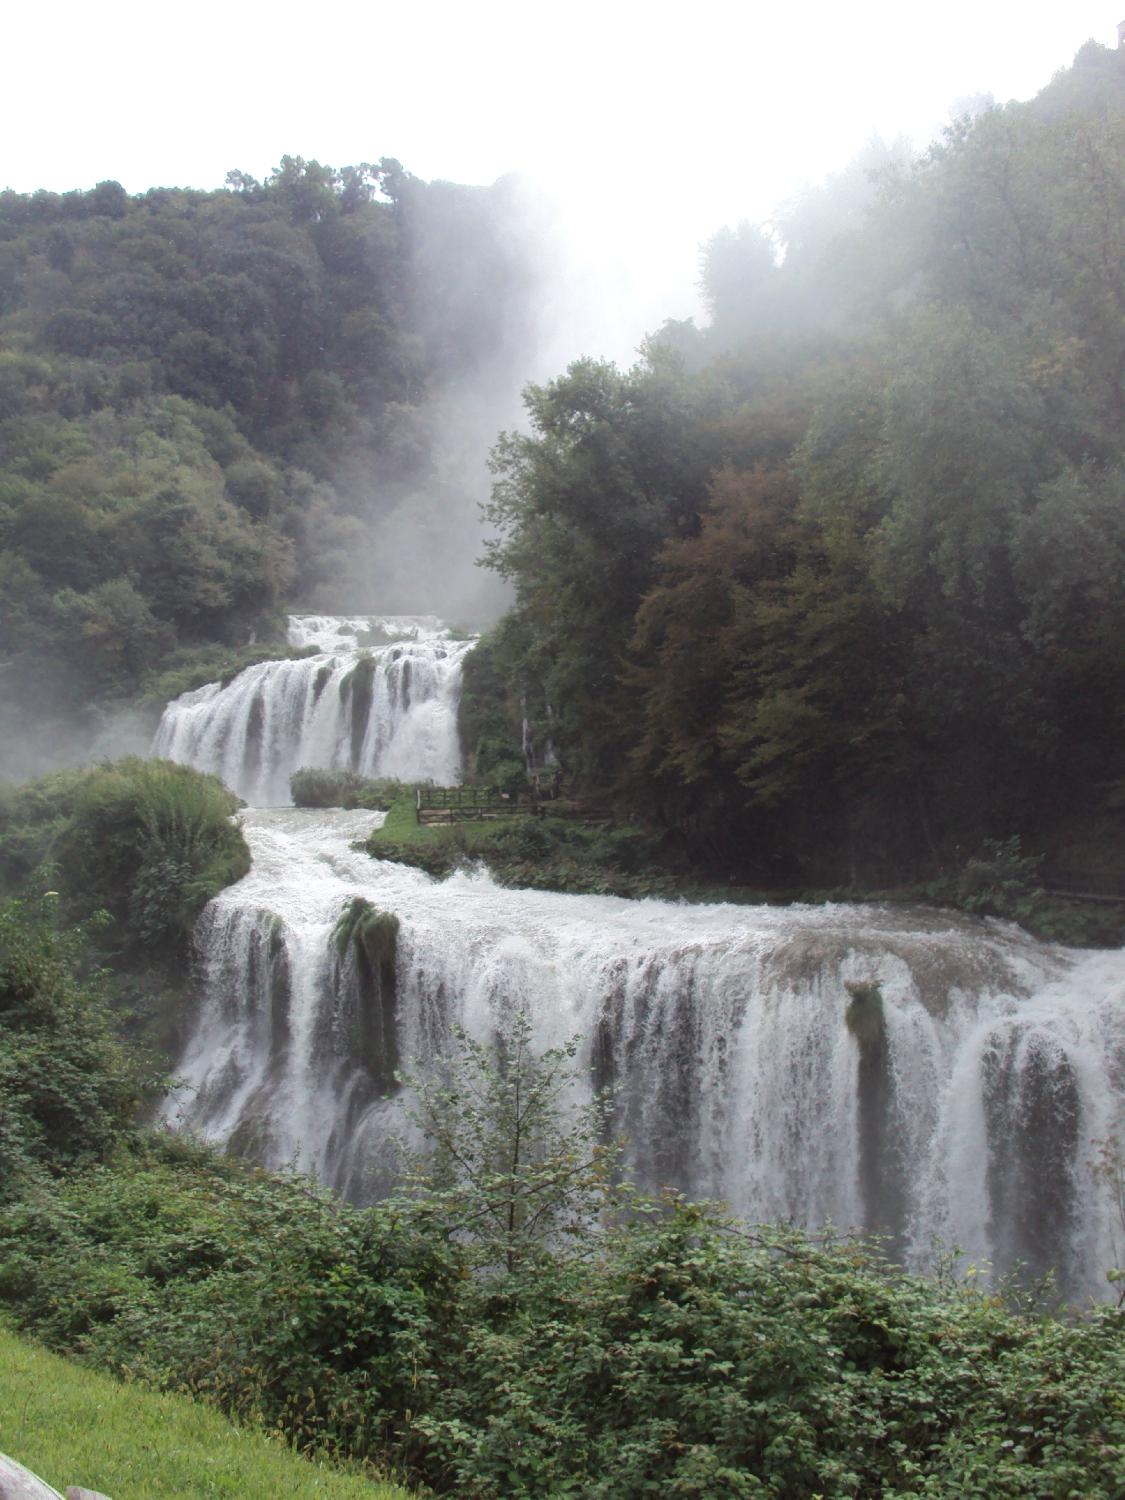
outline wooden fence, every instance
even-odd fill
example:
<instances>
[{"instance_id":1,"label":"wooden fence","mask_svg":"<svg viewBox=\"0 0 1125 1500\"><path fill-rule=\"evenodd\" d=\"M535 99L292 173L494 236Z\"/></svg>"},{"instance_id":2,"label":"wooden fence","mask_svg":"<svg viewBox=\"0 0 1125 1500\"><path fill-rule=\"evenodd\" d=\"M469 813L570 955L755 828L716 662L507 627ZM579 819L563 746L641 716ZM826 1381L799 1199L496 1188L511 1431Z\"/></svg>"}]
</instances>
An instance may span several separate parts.
<instances>
[{"instance_id":1,"label":"wooden fence","mask_svg":"<svg viewBox=\"0 0 1125 1500\"><path fill-rule=\"evenodd\" d=\"M539 800L526 794L520 797L505 793L494 787L435 787L417 788L416 799L416 817L419 824L474 821L520 814L537 815L542 811Z\"/></svg>"},{"instance_id":2,"label":"wooden fence","mask_svg":"<svg viewBox=\"0 0 1125 1500\"><path fill-rule=\"evenodd\" d=\"M506 793L496 786L423 786L416 790L416 818L419 823L448 823L521 815L536 816L549 815L586 821L604 819L604 813L588 798L576 796L573 783L556 770L550 773L542 772L531 777L526 788L516 793Z\"/></svg>"}]
</instances>

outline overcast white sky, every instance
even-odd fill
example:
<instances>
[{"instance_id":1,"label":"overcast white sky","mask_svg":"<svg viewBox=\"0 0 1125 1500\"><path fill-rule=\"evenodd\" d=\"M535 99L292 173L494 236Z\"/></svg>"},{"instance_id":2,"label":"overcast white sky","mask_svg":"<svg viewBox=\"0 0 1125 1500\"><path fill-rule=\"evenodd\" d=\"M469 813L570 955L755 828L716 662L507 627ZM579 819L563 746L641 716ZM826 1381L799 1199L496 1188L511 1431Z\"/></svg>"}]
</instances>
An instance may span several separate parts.
<instances>
[{"instance_id":1,"label":"overcast white sky","mask_svg":"<svg viewBox=\"0 0 1125 1500\"><path fill-rule=\"evenodd\" d=\"M989 91L1000 101L1034 95L1089 37L1114 45L1125 2L1053 4L951 0L943 5L860 3L853 5L577 0L476 0L348 6L332 0L298 6L261 0L33 5L20 0L5 21L6 78L0 104L0 187L64 190L115 177L133 193L154 185L219 186L231 167L262 177L287 152L339 165L391 154L418 176L484 184L508 172L522 172L560 198L574 262L593 267L607 353L626 353L646 326L695 311L698 245L723 222L765 219L776 202L843 165L874 133L926 142L941 128L957 98Z\"/></svg>"}]
</instances>

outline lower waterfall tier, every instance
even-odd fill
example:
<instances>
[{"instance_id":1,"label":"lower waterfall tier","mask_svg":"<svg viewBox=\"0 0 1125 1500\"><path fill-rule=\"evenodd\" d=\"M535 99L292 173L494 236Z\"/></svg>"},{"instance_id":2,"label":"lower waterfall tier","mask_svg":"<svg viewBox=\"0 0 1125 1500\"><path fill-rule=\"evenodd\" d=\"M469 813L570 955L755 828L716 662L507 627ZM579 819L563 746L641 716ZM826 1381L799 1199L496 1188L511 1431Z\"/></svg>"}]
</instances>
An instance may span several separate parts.
<instances>
[{"instance_id":1,"label":"lower waterfall tier","mask_svg":"<svg viewBox=\"0 0 1125 1500\"><path fill-rule=\"evenodd\" d=\"M1105 1295L1104 1271L1113 1263L1114 1207L1091 1165L1096 1143L1118 1128L1125 1059L1125 953L1082 953L1039 943L1008 926L922 908L701 906L499 889L485 874L459 875L443 883L351 849L378 815L258 809L243 816L255 863L251 875L210 903L196 931L199 998L192 1039L176 1072L188 1085L168 1107L174 1121L273 1166L294 1162L361 1202L381 1192L404 1109L393 1078L397 1062L435 1057L456 1021L483 1039L511 1009L527 1011L543 1048L580 1034L592 1078L615 1087L617 1118L637 1180L723 1200L746 1218L878 1229L908 1263L924 1263L936 1237L1002 1269L1023 1261L1035 1274L1053 1267L1070 1295Z\"/></svg>"}]
</instances>

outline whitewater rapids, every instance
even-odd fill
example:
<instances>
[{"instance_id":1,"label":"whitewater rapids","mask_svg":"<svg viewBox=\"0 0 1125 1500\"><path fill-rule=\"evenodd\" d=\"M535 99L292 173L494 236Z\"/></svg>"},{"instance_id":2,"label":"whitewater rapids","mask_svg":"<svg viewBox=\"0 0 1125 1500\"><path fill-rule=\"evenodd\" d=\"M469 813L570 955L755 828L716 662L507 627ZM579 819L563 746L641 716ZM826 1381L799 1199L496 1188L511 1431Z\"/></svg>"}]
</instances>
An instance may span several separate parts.
<instances>
[{"instance_id":1,"label":"whitewater rapids","mask_svg":"<svg viewBox=\"0 0 1125 1500\"><path fill-rule=\"evenodd\" d=\"M279 806L290 802L289 780L301 768L343 769L374 777L453 784L460 778L461 754L457 720L463 658L476 642L452 639L434 616L352 617L296 615L289 620L289 643L295 648L315 648L311 656L258 663L226 682L214 682L184 694L166 705L150 753L219 776L238 796L257 806Z\"/></svg>"},{"instance_id":2,"label":"whitewater rapids","mask_svg":"<svg viewBox=\"0 0 1125 1500\"><path fill-rule=\"evenodd\" d=\"M362 1202L385 1186L391 1137L403 1122L393 1065L438 1055L455 1021L483 1039L516 1007L531 1015L540 1048L580 1036L591 1078L614 1085L631 1168L643 1183L721 1199L747 1218L880 1229L908 1264L926 1264L935 1237L1003 1270L1022 1260L1035 1273L1053 1266L1070 1296L1105 1296L1104 1274L1119 1252L1112 1200L1092 1169L1096 1142L1118 1126L1125 1069L1125 952L1080 952L1037 942L1011 926L923 908L836 905L787 907L703 905L504 890L482 872L436 882L418 870L374 860L350 847L381 820L373 813L254 809L241 815L254 860L251 874L210 903L197 927L198 1006L188 1047L176 1071L186 1085L167 1107L169 1121L272 1166L296 1165ZM341 915L357 896L400 921L392 978L366 982L332 936ZM875 1008L865 1023L855 1020L864 995Z\"/></svg>"}]
</instances>

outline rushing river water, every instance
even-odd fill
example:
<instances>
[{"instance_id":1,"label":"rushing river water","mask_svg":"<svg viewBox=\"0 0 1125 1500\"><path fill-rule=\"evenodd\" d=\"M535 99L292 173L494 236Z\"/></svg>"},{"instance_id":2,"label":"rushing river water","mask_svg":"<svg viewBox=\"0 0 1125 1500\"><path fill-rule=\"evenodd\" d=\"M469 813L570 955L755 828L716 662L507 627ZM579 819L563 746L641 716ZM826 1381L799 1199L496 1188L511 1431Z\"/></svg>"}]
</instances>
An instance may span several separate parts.
<instances>
[{"instance_id":1,"label":"rushing river water","mask_svg":"<svg viewBox=\"0 0 1125 1500\"><path fill-rule=\"evenodd\" d=\"M292 1162L362 1202L386 1186L394 1136L405 1126L395 1067L439 1055L455 1022L486 1039L515 1008L527 1011L543 1048L580 1035L591 1084L613 1084L631 1168L640 1182L722 1199L749 1218L880 1229L907 1263L925 1264L935 1237L1001 1269L1023 1260L1036 1273L1053 1266L1070 1295L1105 1295L1104 1273L1121 1251L1111 1195L1092 1170L1096 1142L1119 1127L1125 1075L1125 952L1079 952L1037 942L1013 927L918 907L696 905L504 890L481 872L440 881L353 849L380 815L261 806L242 814L253 871L207 906L196 930L197 1008L168 1119L274 1167ZM370 653L372 690L359 722L345 679L355 668L370 621L300 616L291 637L320 651L303 662L267 664L169 705L155 748L225 777L263 803L284 802L288 769L318 763L452 782L460 769L455 716L465 644L449 641L432 619L380 622L397 640ZM399 920L397 942L375 958L336 940L337 922L357 897Z\"/></svg>"},{"instance_id":2,"label":"rushing river water","mask_svg":"<svg viewBox=\"0 0 1125 1500\"><path fill-rule=\"evenodd\" d=\"M316 647L316 654L299 659L265 662L245 670L226 684L214 683L180 696L166 707L153 743L153 753L217 775L243 799L258 806L288 803L291 773L304 767L349 769L370 776L453 783L459 778L461 758L457 722L462 660L473 641L452 641L433 617L349 618L295 615L290 622L290 641L295 647ZM366 634L384 642L368 648L361 644Z\"/></svg>"}]
</instances>

